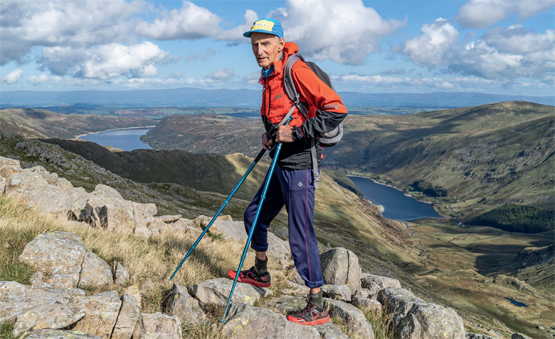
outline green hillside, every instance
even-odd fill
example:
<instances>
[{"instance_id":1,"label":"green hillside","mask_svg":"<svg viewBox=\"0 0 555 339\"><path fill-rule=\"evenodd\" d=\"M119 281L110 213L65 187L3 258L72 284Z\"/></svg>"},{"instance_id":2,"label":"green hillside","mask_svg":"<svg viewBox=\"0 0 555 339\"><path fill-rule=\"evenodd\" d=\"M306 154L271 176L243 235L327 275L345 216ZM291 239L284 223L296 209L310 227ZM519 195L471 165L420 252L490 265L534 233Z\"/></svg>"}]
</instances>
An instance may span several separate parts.
<instances>
[{"instance_id":1,"label":"green hillside","mask_svg":"<svg viewBox=\"0 0 555 339\"><path fill-rule=\"evenodd\" d=\"M112 129L155 125L158 121L139 117L115 117L111 116L103 117L94 115L82 114L60 114L41 109L21 108L12 108L0 110L0 130L5 133L20 135L29 138L72 138L78 135Z\"/></svg>"}]
</instances>

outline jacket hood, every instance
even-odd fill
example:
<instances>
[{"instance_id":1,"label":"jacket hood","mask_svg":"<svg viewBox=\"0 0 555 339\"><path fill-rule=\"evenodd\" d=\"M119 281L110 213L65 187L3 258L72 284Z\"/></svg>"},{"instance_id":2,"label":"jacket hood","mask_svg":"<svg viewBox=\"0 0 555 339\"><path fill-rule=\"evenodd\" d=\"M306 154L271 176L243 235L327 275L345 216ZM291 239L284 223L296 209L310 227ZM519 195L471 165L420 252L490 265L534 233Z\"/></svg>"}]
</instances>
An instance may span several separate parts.
<instances>
[{"instance_id":1,"label":"jacket hood","mask_svg":"<svg viewBox=\"0 0 555 339\"><path fill-rule=\"evenodd\" d=\"M292 42L286 42L283 50L283 54L282 58L278 61L274 63L274 74L282 73L286 62L289 56L295 54L297 54L299 50L298 45Z\"/></svg>"}]
</instances>

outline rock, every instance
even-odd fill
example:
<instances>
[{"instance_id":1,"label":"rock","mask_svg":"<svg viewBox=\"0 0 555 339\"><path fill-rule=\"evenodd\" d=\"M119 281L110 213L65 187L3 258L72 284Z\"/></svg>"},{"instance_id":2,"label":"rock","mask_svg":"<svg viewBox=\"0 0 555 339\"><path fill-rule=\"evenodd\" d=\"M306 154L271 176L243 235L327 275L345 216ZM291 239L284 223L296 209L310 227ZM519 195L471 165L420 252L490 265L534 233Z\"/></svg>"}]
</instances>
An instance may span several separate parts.
<instances>
[{"instance_id":1,"label":"rock","mask_svg":"<svg viewBox=\"0 0 555 339\"><path fill-rule=\"evenodd\" d=\"M328 297L332 299L344 301L349 302L351 301L351 291L347 285L323 285L322 288L324 297Z\"/></svg>"},{"instance_id":2,"label":"rock","mask_svg":"<svg viewBox=\"0 0 555 339\"><path fill-rule=\"evenodd\" d=\"M383 304L383 308L388 316L392 317L395 334L395 338L435 338L460 339L465 338L465 332L462 318L451 308L447 308L442 306L424 301L405 289L397 288L384 288L378 294L378 300Z\"/></svg>"},{"instance_id":3,"label":"rock","mask_svg":"<svg viewBox=\"0 0 555 339\"><path fill-rule=\"evenodd\" d=\"M129 274L128 269L126 265L115 261L113 265L114 269L114 282L119 285L124 285L129 282Z\"/></svg>"},{"instance_id":4,"label":"rock","mask_svg":"<svg viewBox=\"0 0 555 339\"><path fill-rule=\"evenodd\" d=\"M162 221L163 222L168 224L173 223L177 221L181 218L181 215L164 215L162 216L154 217L154 219L157 219Z\"/></svg>"},{"instance_id":5,"label":"rock","mask_svg":"<svg viewBox=\"0 0 555 339\"><path fill-rule=\"evenodd\" d=\"M22 262L26 263L37 270L42 273L42 281L54 287L63 288L69 288L78 286L78 284L103 286L111 283L112 279L110 267L95 254L93 253L82 244L79 236L73 233L56 231L40 234L27 244L19 258ZM38 273L33 278L33 283L38 284L40 279Z\"/></svg>"},{"instance_id":6,"label":"rock","mask_svg":"<svg viewBox=\"0 0 555 339\"><path fill-rule=\"evenodd\" d=\"M379 291L385 288L401 288L400 282L396 279L385 277L369 274L361 274L361 287L368 289L368 296L366 298L376 299Z\"/></svg>"},{"instance_id":7,"label":"rock","mask_svg":"<svg viewBox=\"0 0 555 339\"><path fill-rule=\"evenodd\" d=\"M35 167L30 169L25 169L18 173L13 174L6 182L4 190L4 195L22 197L30 207L35 207L45 213L67 215L71 208L71 200L70 196L64 193L59 187L51 185L48 182L43 176L39 168Z\"/></svg>"},{"instance_id":8,"label":"rock","mask_svg":"<svg viewBox=\"0 0 555 339\"><path fill-rule=\"evenodd\" d=\"M345 334L336 326L330 321L330 322L323 324L314 326L314 328L316 328L320 335L322 339L349 339L349 337Z\"/></svg>"},{"instance_id":9,"label":"rock","mask_svg":"<svg viewBox=\"0 0 555 339\"><path fill-rule=\"evenodd\" d=\"M466 339L496 339L496 338L486 335L482 334L468 333L466 335Z\"/></svg>"},{"instance_id":10,"label":"rock","mask_svg":"<svg viewBox=\"0 0 555 339\"><path fill-rule=\"evenodd\" d=\"M166 300L166 307L169 312L179 318L181 324L193 324L197 325L206 319L206 315L200 306L199 301L191 297L186 288L182 287L176 283L174 283L170 292Z\"/></svg>"},{"instance_id":11,"label":"rock","mask_svg":"<svg viewBox=\"0 0 555 339\"><path fill-rule=\"evenodd\" d=\"M208 280L192 286L189 291L193 297L200 301L201 304L212 304L225 306L234 281L226 278L220 278L218 279ZM233 303L247 303L252 305L257 301L273 294L269 289L257 287L249 284L237 282L233 295L232 300Z\"/></svg>"},{"instance_id":12,"label":"rock","mask_svg":"<svg viewBox=\"0 0 555 339\"><path fill-rule=\"evenodd\" d=\"M152 235L150 231L147 226L149 222L153 219L153 215L157 213L156 205L152 204L142 204L134 202L132 203L133 211L133 220L135 225L134 229L134 233L139 236L147 238Z\"/></svg>"},{"instance_id":13,"label":"rock","mask_svg":"<svg viewBox=\"0 0 555 339\"><path fill-rule=\"evenodd\" d=\"M358 257L352 252L344 248L335 248L325 252L320 256L323 280L326 284L335 285L347 285L351 291L351 295L354 295L356 291L361 288L360 281L360 268L358 262Z\"/></svg>"},{"instance_id":14,"label":"rock","mask_svg":"<svg viewBox=\"0 0 555 339\"><path fill-rule=\"evenodd\" d=\"M14 329L12 333L15 338L32 330L47 329L59 329L64 328L83 318L86 313L87 302L84 290L72 289L63 290L51 288L42 289L38 288L33 288L11 281L13 282L0 282L0 323L11 321L15 321Z\"/></svg>"},{"instance_id":15,"label":"rock","mask_svg":"<svg viewBox=\"0 0 555 339\"><path fill-rule=\"evenodd\" d=\"M288 287L290 288L284 289L283 288L282 293L290 295L299 296L305 296L310 292L310 288L306 286L297 284L289 281L287 281Z\"/></svg>"},{"instance_id":16,"label":"rock","mask_svg":"<svg viewBox=\"0 0 555 339\"><path fill-rule=\"evenodd\" d=\"M361 298L369 298L370 296L370 291L366 288L362 288L356 292L355 295L356 297Z\"/></svg>"},{"instance_id":17,"label":"rock","mask_svg":"<svg viewBox=\"0 0 555 339\"><path fill-rule=\"evenodd\" d=\"M62 330L45 329L33 331L24 338L27 339L84 339L101 339L100 337L84 333L79 331L69 330Z\"/></svg>"},{"instance_id":18,"label":"rock","mask_svg":"<svg viewBox=\"0 0 555 339\"><path fill-rule=\"evenodd\" d=\"M56 184L62 191L66 192L73 187L72 183L68 180L64 178L58 178Z\"/></svg>"},{"instance_id":19,"label":"rock","mask_svg":"<svg viewBox=\"0 0 555 339\"><path fill-rule=\"evenodd\" d=\"M530 285L529 284L514 277L502 275L498 275L493 279L493 283L516 289L530 294L534 294L536 292L535 288Z\"/></svg>"},{"instance_id":20,"label":"rock","mask_svg":"<svg viewBox=\"0 0 555 339\"><path fill-rule=\"evenodd\" d=\"M299 285L305 285L305 281L302 279L300 275L296 269L294 269L288 274L287 279Z\"/></svg>"},{"instance_id":21,"label":"rock","mask_svg":"<svg viewBox=\"0 0 555 339\"><path fill-rule=\"evenodd\" d=\"M265 308L260 308L245 304L237 304L233 303L230 308L227 321L222 329L225 334L238 339L244 338L248 339L255 338L278 339L287 338L292 339L296 338L303 339L320 339L320 335L316 329L309 326L305 326L288 321L285 316L274 312Z\"/></svg>"},{"instance_id":22,"label":"rock","mask_svg":"<svg viewBox=\"0 0 555 339\"><path fill-rule=\"evenodd\" d=\"M525 335L521 334L517 332L518 333L513 333L511 337L511 339L531 339L531 338Z\"/></svg>"},{"instance_id":23,"label":"rock","mask_svg":"<svg viewBox=\"0 0 555 339\"><path fill-rule=\"evenodd\" d=\"M137 303L140 307L141 303L141 295L138 286L134 285L133 285L131 286L130 286L126 289L125 289L123 293L128 294L129 294L134 297L137 302Z\"/></svg>"},{"instance_id":24,"label":"rock","mask_svg":"<svg viewBox=\"0 0 555 339\"><path fill-rule=\"evenodd\" d=\"M132 336L138 320L140 313L140 306L137 301L132 295L124 293L121 298L121 306L113 332L111 338L114 339L130 339Z\"/></svg>"},{"instance_id":25,"label":"rock","mask_svg":"<svg viewBox=\"0 0 555 339\"><path fill-rule=\"evenodd\" d=\"M360 309L367 310L371 310L377 312L381 310L382 308L382 304L376 300L371 299L367 298L363 298L356 296L354 296L352 302L353 305Z\"/></svg>"},{"instance_id":26,"label":"rock","mask_svg":"<svg viewBox=\"0 0 555 339\"><path fill-rule=\"evenodd\" d=\"M85 207L88 197L89 193L87 193L85 189L81 187L74 187L66 190L65 193L69 195L72 201L71 212L76 220L84 220L84 216L82 212Z\"/></svg>"},{"instance_id":27,"label":"rock","mask_svg":"<svg viewBox=\"0 0 555 339\"><path fill-rule=\"evenodd\" d=\"M112 272L109 265L103 260L91 251L88 251L85 256L82 266L79 284L81 286L104 286L109 285L113 283L113 279Z\"/></svg>"},{"instance_id":28,"label":"rock","mask_svg":"<svg viewBox=\"0 0 555 339\"><path fill-rule=\"evenodd\" d=\"M342 301L325 298L324 300L327 304L329 308L329 313L331 317L337 317L342 319L346 324L353 337L358 338L362 338L373 339L374 337L372 326L368 321L362 312L362 311L355 307Z\"/></svg>"},{"instance_id":29,"label":"rock","mask_svg":"<svg viewBox=\"0 0 555 339\"><path fill-rule=\"evenodd\" d=\"M141 313L138 320L137 324L133 333L133 339L151 339L155 338L162 339L182 339L182 333L180 321L177 317L166 315L158 312L154 314L149 314Z\"/></svg>"},{"instance_id":30,"label":"rock","mask_svg":"<svg viewBox=\"0 0 555 339\"><path fill-rule=\"evenodd\" d=\"M148 232L150 232L152 238L159 238L166 231L167 227L166 223L158 219L155 219L149 223L148 226Z\"/></svg>"},{"instance_id":31,"label":"rock","mask_svg":"<svg viewBox=\"0 0 555 339\"><path fill-rule=\"evenodd\" d=\"M88 301L86 312L86 316L75 325L74 330L78 330L90 334L96 335L105 339L110 339L113 327L115 326L122 302L119 298L117 291L109 291L87 297Z\"/></svg>"},{"instance_id":32,"label":"rock","mask_svg":"<svg viewBox=\"0 0 555 339\"><path fill-rule=\"evenodd\" d=\"M94 227L103 228L110 231L116 230L120 233L132 234L135 227L134 218L133 203L122 199L95 196L87 200L83 212L84 220Z\"/></svg>"},{"instance_id":33,"label":"rock","mask_svg":"<svg viewBox=\"0 0 555 339\"><path fill-rule=\"evenodd\" d=\"M297 312L301 310L305 307L307 303L306 298L297 297L285 295L274 299L271 299L268 303L269 306L281 312L286 313L292 313Z\"/></svg>"},{"instance_id":34,"label":"rock","mask_svg":"<svg viewBox=\"0 0 555 339\"><path fill-rule=\"evenodd\" d=\"M544 330L545 328L543 326L539 325L536 327L540 330Z\"/></svg>"},{"instance_id":35,"label":"rock","mask_svg":"<svg viewBox=\"0 0 555 339\"><path fill-rule=\"evenodd\" d=\"M21 169L19 160L16 160L0 156L0 177L7 178L14 174L21 172Z\"/></svg>"}]
</instances>

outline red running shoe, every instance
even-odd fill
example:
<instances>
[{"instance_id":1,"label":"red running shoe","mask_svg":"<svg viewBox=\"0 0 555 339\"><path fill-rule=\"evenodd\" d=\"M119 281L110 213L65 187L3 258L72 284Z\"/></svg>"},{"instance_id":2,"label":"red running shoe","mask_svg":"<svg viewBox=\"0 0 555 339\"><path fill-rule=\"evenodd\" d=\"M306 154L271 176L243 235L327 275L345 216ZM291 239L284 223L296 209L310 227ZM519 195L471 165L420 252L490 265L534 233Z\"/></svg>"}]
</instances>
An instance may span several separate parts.
<instances>
[{"instance_id":1,"label":"red running shoe","mask_svg":"<svg viewBox=\"0 0 555 339\"><path fill-rule=\"evenodd\" d=\"M264 288L270 287L271 283L271 278L269 273L260 274L255 270L254 266L247 270L241 271L238 278L238 282L247 283L259 287L266 287ZM231 279L235 279L236 271L228 270L228 275Z\"/></svg>"},{"instance_id":2,"label":"red running shoe","mask_svg":"<svg viewBox=\"0 0 555 339\"><path fill-rule=\"evenodd\" d=\"M303 325L307 325L310 326L327 323L330 319L327 308L323 309L318 308L310 302L307 302L307 306L297 314L289 315L287 318L289 321Z\"/></svg>"}]
</instances>

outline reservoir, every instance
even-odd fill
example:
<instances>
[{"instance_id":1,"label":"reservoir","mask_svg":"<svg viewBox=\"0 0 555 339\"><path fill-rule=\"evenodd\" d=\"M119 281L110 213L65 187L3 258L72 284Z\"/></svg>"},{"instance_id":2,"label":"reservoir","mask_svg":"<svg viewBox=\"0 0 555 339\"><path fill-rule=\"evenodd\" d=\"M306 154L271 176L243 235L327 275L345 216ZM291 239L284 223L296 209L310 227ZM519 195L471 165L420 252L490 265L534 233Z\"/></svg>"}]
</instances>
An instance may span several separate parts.
<instances>
[{"instance_id":1,"label":"reservoir","mask_svg":"<svg viewBox=\"0 0 555 339\"><path fill-rule=\"evenodd\" d=\"M431 204L421 202L412 197L407 196L401 191L388 186L376 183L370 179L357 177L349 177L360 191L364 194L365 198L377 205L382 205L384 208L383 216L392 220L410 220L424 218L441 218L442 216L434 210Z\"/></svg>"},{"instance_id":2,"label":"reservoir","mask_svg":"<svg viewBox=\"0 0 555 339\"><path fill-rule=\"evenodd\" d=\"M96 143L103 146L110 146L121 149L124 151L131 151L137 149L151 149L151 147L146 143L140 140L140 136L144 135L151 128L139 128L135 129L126 129L110 130L98 133L80 136L79 139Z\"/></svg>"}]
</instances>

